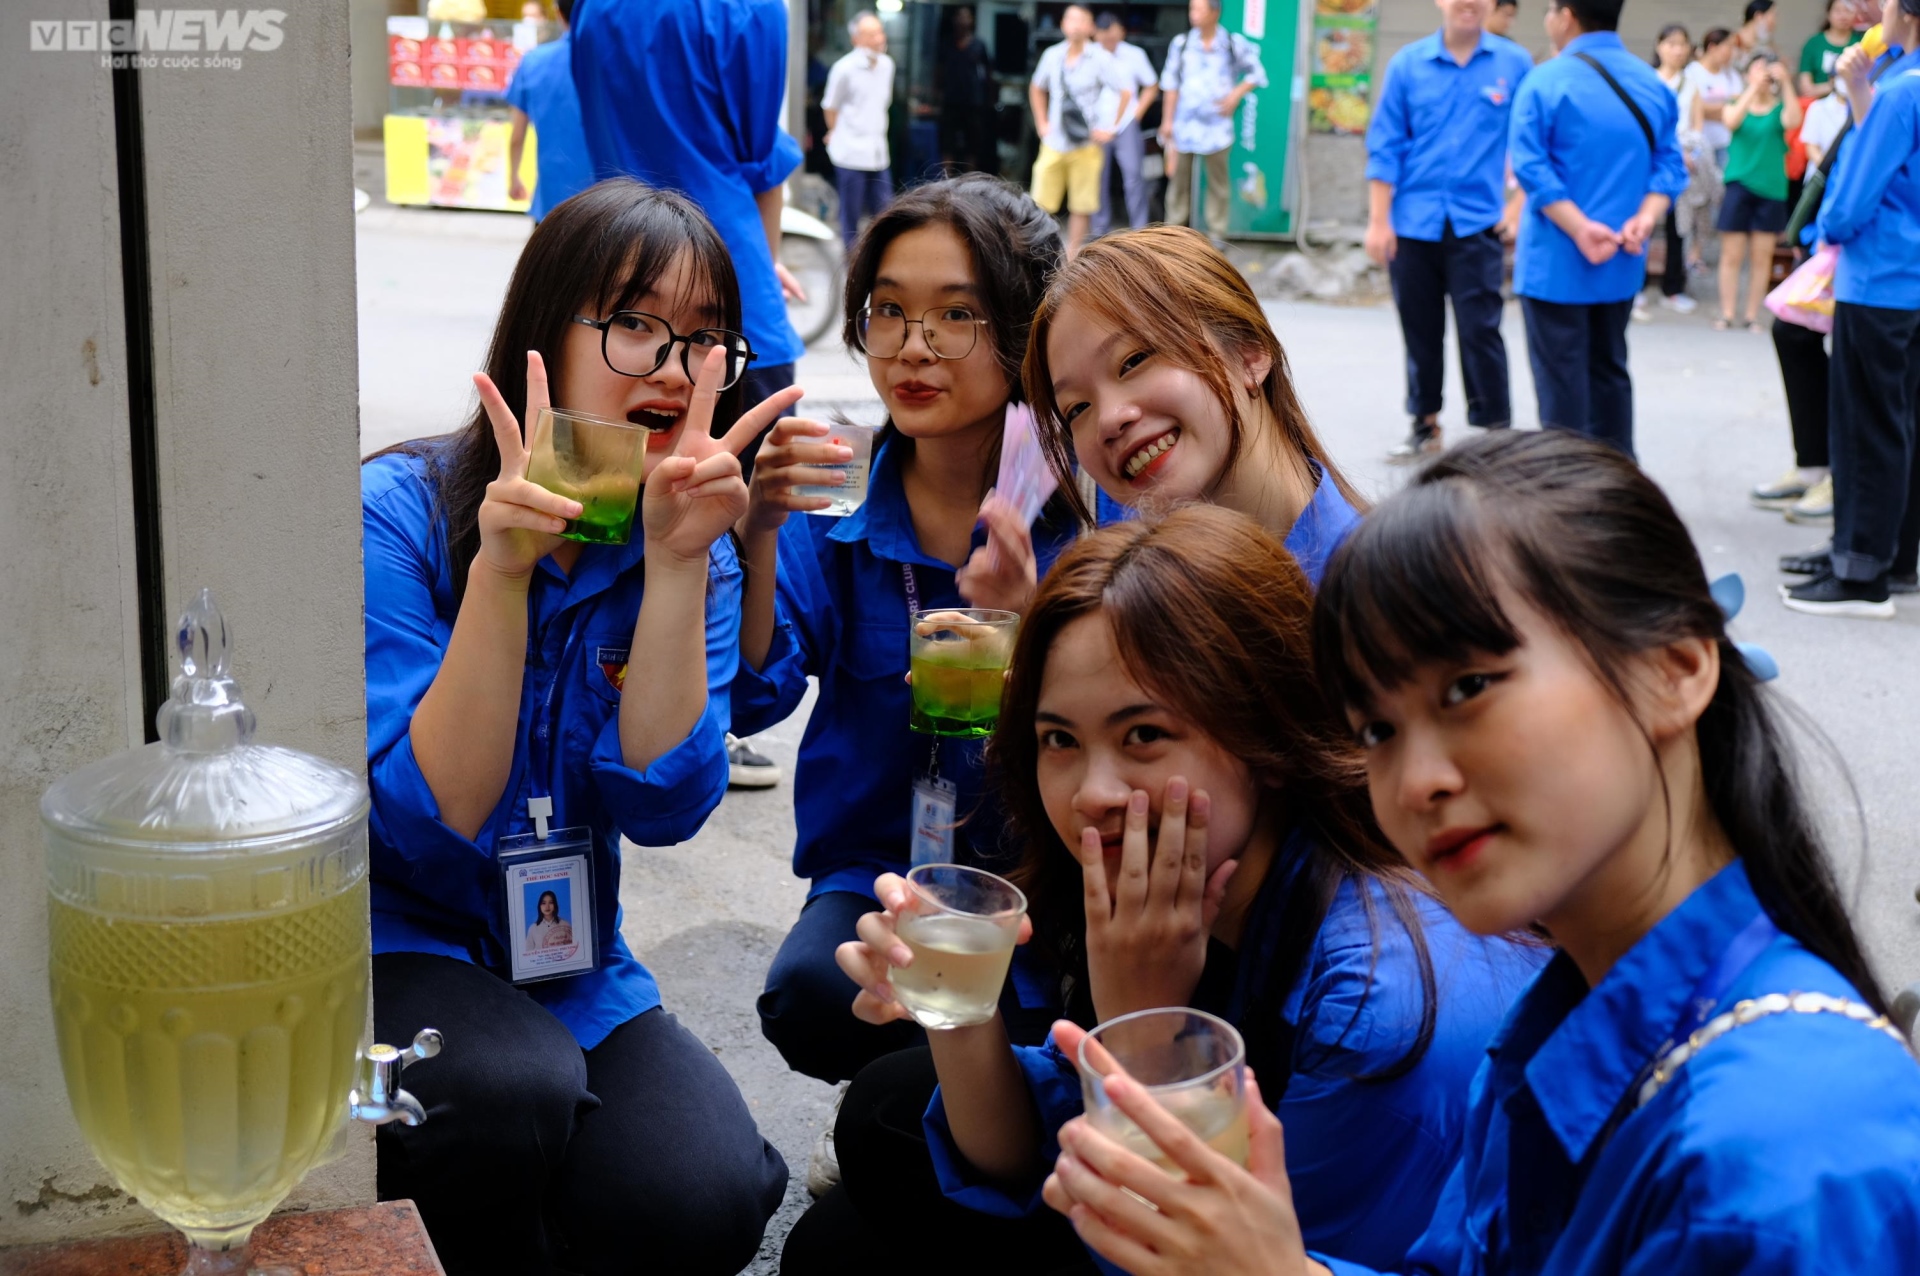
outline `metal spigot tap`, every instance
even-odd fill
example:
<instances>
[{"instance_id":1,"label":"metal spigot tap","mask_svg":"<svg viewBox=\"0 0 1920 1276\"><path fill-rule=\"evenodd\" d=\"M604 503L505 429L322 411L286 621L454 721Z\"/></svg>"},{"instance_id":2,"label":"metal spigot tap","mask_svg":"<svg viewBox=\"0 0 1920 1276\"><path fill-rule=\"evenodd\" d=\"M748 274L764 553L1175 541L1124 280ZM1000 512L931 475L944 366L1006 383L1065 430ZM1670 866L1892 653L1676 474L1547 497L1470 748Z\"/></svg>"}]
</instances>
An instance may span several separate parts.
<instances>
[{"instance_id":1,"label":"metal spigot tap","mask_svg":"<svg viewBox=\"0 0 1920 1276\"><path fill-rule=\"evenodd\" d=\"M365 1092L357 1085L349 1094L350 1111L352 1118L379 1126L396 1120L410 1127L421 1125L426 1119L426 1112L418 1100L399 1086L402 1069L408 1064L436 1056L443 1046L443 1036L438 1029L426 1028L416 1034L411 1047L401 1050L385 1044L372 1045L363 1056L369 1066Z\"/></svg>"}]
</instances>

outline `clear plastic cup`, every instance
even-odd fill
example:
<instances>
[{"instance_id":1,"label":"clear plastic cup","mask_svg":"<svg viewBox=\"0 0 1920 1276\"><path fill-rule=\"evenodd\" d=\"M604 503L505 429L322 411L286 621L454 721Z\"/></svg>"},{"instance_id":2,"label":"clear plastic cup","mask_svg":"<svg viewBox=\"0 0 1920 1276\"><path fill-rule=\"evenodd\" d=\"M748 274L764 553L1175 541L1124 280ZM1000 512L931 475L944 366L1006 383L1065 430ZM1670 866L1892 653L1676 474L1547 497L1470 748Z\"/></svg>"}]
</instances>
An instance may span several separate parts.
<instances>
[{"instance_id":1,"label":"clear plastic cup","mask_svg":"<svg viewBox=\"0 0 1920 1276\"><path fill-rule=\"evenodd\" d=\"M1244 1042L1235 1027L1211 1014L1183 1007L1140 1011L1112 1019L1089 1032L1080 1045L1078 1063L1086 1115L1095 1128L1173 1175L1185 1176L1138 1125L1118 1110L1108 1097L1103 1079L1118 1069L1146 1087L1152 1098L1217 1151L1245 1167L1250 1149Z\"/></svg>"},{"instance_id":2,"label":"clear plastic cup","mask_svg":"<svg viewBox=\"0 0 1920 1276\"><path fill-rule=\"evenodd\" d=\"M851 422L835 422L826 440L814 440L847 446L854 453L848 462L817 467L840 470L846 475L841 485L816 485L796 486L793 490L797 496L830 499L833 503L828 509L808 511L819 516L840 517L852 514L862 505L867 494L871 455L874 439L879 427Z\"/></svg>"},{"instance_id":3,"label":"clear plastic cup","mask_svg":"<svg viewBox=\"0 0 1920 1276\"><path fill-rule=\"evenodd\" d=\"M929 864L912 869L907 876L907 900L897 919L896 933L914 954L910 966L893 968L889 978L898 1000L923 1027L936 1030L981 1024L993 1018L1027 904L1022 892L1004 879L984 871L953 864Z\"/></svg>"}]
</instances>

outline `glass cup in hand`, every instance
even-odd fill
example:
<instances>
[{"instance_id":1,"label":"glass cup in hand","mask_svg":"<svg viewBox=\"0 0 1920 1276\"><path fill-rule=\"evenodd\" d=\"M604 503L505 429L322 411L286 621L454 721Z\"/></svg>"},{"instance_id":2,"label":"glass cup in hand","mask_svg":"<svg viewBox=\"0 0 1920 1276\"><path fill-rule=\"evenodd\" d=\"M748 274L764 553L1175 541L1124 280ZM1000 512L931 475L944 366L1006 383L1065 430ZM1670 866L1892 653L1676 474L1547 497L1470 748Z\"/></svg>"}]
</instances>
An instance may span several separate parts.
<instances>
[{"instance_id":1,"label":"glass cup in hand","mask_svg":"<svg viewBox=\"0 0 1920 1276\"><path fill-rule=\"evenodd\" d=\"M643 483L647 439L654 431L623 421L615 421L580 412L542 407L535 417L525 478L541 487L581 503L583 512L561 532L565 538L590 544L625 545L630 540L639 494Z\"/></svg>"},{"instance_id":2,"label":"glass cup in hand","mask_svg":"<svg viewBox=\"0 0 1920 1276\"><path fill-rule=\"evenodd\" d=\"M938 736L974 737L991 735L996 723L1018 625L1018 614L1009 611L971 608L914 612L910 644L912 695L911 729Z\"/></svg>"},{"instance_id":3,"label":"glass cup in hand","mask_svg":"<svg viewBox=\"0 0 1920 1276\"><path fill-rule=\"evenodd\" d=\"M906 900L896 917L895 932L913 953L911 965L893 968L888 977L898 1001L923 1028L939 1030L986 1023L994 1015L1026 909L1026 898L1018 888L991 873L954 864L929 864L912 869L907 876Z\"/></svg>"},{"instance_id":4,"label":"glass cup in hand","mask_svg":"<svg viewBox=\"0 0 1920 1276\"><path fill-rule=\"evenodd\" d=\"M1211 1147L1243 1167L1248 1163L1250 1147L1243 1039L1233 1026L1213 1015L1183 1007L1140 1011L1113 1019L1088 1032L1080 1045L1077 1060L1087 1120L1099 1131L1172 1174L1185 1176L1147 1135L1109 1100L1102 1079L1118 1068L1146 1088L1152 1098Z\"/></svg>"},{"instance_id":5,"label":"glass cup in hand","mask_svg":"<svg viewBox=\"0 0 1920 1276\"><path fill-rule=\"evenodd\" d=\"M793 488L794 496L828 499L834 503L827 508L808 512L820 516L840 517L852 514L862 505L867 494L871 453L874 439L879 427L860 423L834 422L826 439L814 438L810 441L846 446L853 454L848 462L820 465L815 468L839 470L845 477L839 485L800 485Z\"/></svg>"}]
</instances>

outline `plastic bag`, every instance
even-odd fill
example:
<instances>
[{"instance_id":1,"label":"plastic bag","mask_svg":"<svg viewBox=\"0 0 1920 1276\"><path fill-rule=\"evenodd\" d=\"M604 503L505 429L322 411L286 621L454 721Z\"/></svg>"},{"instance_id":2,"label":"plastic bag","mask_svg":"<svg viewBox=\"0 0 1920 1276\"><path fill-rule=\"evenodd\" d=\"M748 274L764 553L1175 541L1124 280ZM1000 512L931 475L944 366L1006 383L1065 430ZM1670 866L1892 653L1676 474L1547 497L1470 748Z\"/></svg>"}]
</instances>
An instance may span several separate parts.
<instances>
[{"instance_id":1,"label":"plastic bag","mask_svg":"<svg viewBox=\"0 0 1920 1276\"><path fill-rule=\"evenodd\" d=\"M1827 244L1817 250L1765 298L1766 307L1780 319L1822 333L1830 333L1833 326L1834 305L1833 284L1839 249Z\"/></svg>"}]
</instances>

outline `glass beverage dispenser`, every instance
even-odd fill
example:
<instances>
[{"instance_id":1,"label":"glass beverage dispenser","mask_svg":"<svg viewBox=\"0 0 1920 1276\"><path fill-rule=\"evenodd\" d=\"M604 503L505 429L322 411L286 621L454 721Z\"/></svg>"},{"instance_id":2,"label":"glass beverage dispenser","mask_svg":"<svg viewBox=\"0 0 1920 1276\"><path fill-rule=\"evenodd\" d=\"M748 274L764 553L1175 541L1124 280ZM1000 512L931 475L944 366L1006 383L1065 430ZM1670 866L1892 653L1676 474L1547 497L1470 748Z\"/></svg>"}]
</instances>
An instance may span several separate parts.
<instances>
[{"instance_id":1,"label":"glass beverage dispenser","mask_svg":"<svg viewBox=\"0 0 1920 1276\"><path fill-rule=\"evenodd\" d=\"M251 1230L334 1148L349 1117L416 1124L425 1114L395 1083L401 1063L438 1052L439 1034L426 1030L406 1053L377 1045L361 1060L369 993L367 789L356 773L290 749L252 743L255 720L229 673L228 635L210 594L202 590L179 623L181 671L158 715L160 741L94 763L57 781L41 800L48 870L51 990L61 1063L73 1112L93 1152L123 1189L189 1238L191 1273L247 1273Z\"/></svg>"}]
</instances>

